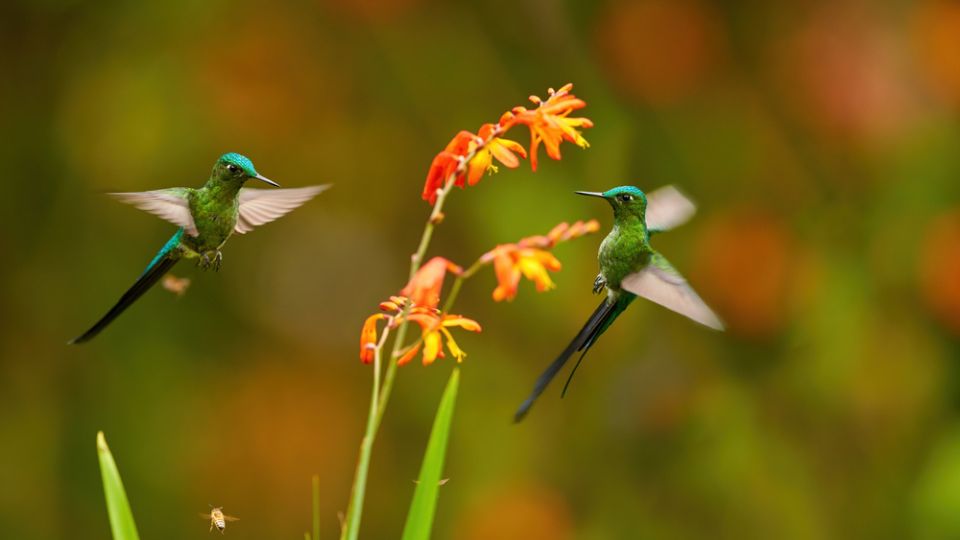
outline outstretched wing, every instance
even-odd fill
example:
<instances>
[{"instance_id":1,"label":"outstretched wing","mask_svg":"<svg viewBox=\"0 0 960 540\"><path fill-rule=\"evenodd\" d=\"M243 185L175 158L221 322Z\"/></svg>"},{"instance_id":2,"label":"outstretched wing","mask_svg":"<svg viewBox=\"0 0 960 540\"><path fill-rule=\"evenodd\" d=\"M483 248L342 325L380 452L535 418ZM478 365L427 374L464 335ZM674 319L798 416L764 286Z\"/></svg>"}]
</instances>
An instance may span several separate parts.
<instances>
[{"instance_id":1,"label":"outstretched wing","mask_svg":"<svg viewBox=\"0 0 960 540\"><path fill-rule=\"evenodd\" d=\"M121 201L153 214L182 228L191 236L197 236L198 232L189 208L187 188L172 188L168 189L142 192L112 193L108 194Z\"/></svg>"},{"instance_id":2,"label":"outstretched wing","mask_svg":"<svg viewBox=\"0 0 960 540\"><path fill-rule=\"evenodd\" d=\"M225 521L230 522L239 521L240 519L234 516L224 514L223 517Z\"/></svg>"},{"instance_id":3,"label":"outstretched wing","mask_svg":"<svg viewBox=\"0 0 960 540\"><path fill-rule=\"evenodd\" d=\"M660 253L654 252L650 263L643 269L624 278L620 284L623 289L654 302L704 325L717 330L723 330L724 326L716 314L708 307L687 282L670 264Z\"/></svg>"},{"instance_id":4,"label":"outstretched wing","mask_svg":"<svg viewBox=\"0 0 960 540\"><path fill-rule=\"evenodd\" d=\"M275 220L301 205L329 187L328 185L311 186L302 188L268 190L248 188L241 189L239 193L239 215L235 229L237 233L243 234L252 230L258 226Z\"/></svg>"},{"instance_id":5,"label":"outstretched wing","mask_svg":"<svg viewBox=\"0 0 960 540\"><path fill-rule=\"evenodd\" d=\"M647 194L646 223L648 229L651 234L668 230L683 224L691 218L696 211L696 206L678 190L671 185L667 185Z\"/></svg>"}]
</instances>

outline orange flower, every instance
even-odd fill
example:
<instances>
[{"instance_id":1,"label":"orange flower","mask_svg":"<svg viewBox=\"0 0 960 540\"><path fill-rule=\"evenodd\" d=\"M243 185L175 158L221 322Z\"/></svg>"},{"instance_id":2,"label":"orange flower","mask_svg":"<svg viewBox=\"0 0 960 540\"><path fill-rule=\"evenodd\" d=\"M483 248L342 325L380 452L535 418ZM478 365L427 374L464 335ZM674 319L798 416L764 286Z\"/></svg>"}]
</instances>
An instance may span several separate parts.
<instances>
[{"instance_id":1,"label":"orange flower","mask_svg":"<svg viewBox=\"0 0 960 540\"><path fill-rule=\"evenodd\" d=\"M437 309L411 305L406 315L406 319L419 325L422 333L421 339L398 359L398 365L406 364L423 349L423 365L429 365L439 358L445 357L443 345L460 363L466 355L453 338L449 328L459 327L472 332L481 332L481 327L476 321L457 315L442 314ZM381 310L395 313L389 324L395 327L403 321L403 310L407 305L408 299L401 297L391 297L390 301L380 303ZM381 313L370 317L364 326L361 339L361 359L364 359L363 352L365 346L370 349L370 344L376 341L376 321L386 316ZM371 348L370 361L373 359ZM372 331L368 330L368 325L372 327ZM373 336L368 336L368 332Z\"/></svg>"},{"instance_id":2,"label":"orange flower","mask_svg":"<svg viewBox=\"0 0 960 540\"><path fill-rule=\"evenodd\" d=\"M547 271L559 271L562 265L549 251L535 248L522 248L517 244L499 245L487 254L493 261L498 284L493 293L494 301L511 300L516 296L521 275L535 282L538 291L543 292L555 287Z\"/></svg>"},{"instance_id":3,"label":"orange flower","mask_svg":"<svg viewBox=\"0 0 960 540\"><path fill-rule=\"evenodd\" d=\"M517 142L497 137L503 130L500 126L488 123L483 125L478 132L478 137L485 142L481 145L477 145L470 149L477 151L468 164L467 183L472 186L477 183L485 172L497 173L497 167L493 165L494 157L507 168L516 168L519 164L519 160L514 153L515 152L526 158L527 154L525 148Z\"/></svg>"},{"instance_id":4,"label":"orange flower","mask_svg":"<svg viewBox=\"0 0 960 540\"><path fill-rule=\"evenodd\" d=\"M486 172L496 173L498 169L493 165L494 158L508 168L515 168L520 164L517 155L527 158L527 151L520 143L499 137L517 124L526 125L530 130L531 137L530 156L532 170L536 170L538 147L543 143L549 156L554 159L561 159L559 145L565 140L584 148L590 146L578 129L594 127L592 121L583 117L569 118L571 112L585 107L585 102L571 94L572 84L568 84L556 91L550 89L546 101L532 95L530 99L537 107L531 110L524 107L517 107L503 114L497 124L483 124L476 135L466 130L459 132L443 150L435 156L428 173L422 194L423 199L435 204L439 191L447 187L447 182L452 181L459 187L476 184Z\"/></svg>"},{"instance_id":5,"label":"orange flower","mask_svg":"<svg viewBox=\"0 0 960 540\"><path fill-rule=\"evenodd\" d=\"M546 236L540 235L525 238L514 244L499 245L482 256L481 260L485 263L493 262L498 285L493 292L494 301L512 300L516 296L521 275L534 282L538 291L543 292L556 287L548 273L561 270L561 264L549 250L560 242L570 240L598 230L600 225L595 219L587 222L578 221L571 225L564 222L553 228Z\"/></svg>"},{"instance_id":6,"label":"orange flower","mask_svg":"<svg viewBox=\"0 0 960 540\"><path fill-rule=\"evenodd\" d=\"M464 156L472 150L471 145L477 145L477 136L466 130L459 132L448 144L444 150L435 156L428 173L421 198L434 204L436 200L438 191L443 189L448 178L456 172L459 178L463 176Z\"/></svg>"},{"instance_id":7,"label":"orange flower","mask_svg":"<svg viewBox=\"0 0 960 540\"><path fill-rule=\"evenodd\" d=\"M493 164L494 157L508 168L515 168L520 164L515 152L526 158L526 150L517 142L497 137L503 130L499 125L484 124L476 135L468 131L462 131L435 157L427 176L422 197L431 203L435 203L438 191L443 189L452 176L455 185L462 188L466 185L475 185L487 171L496 172L496 168ZM469 162L464 161L471 155Z\"/></svg>"},{"instance_id":8,"label":"orange flower","mask_svg":"<svg viewBox=\"0 0 960 540\"><path fill-rule=\"evenodd\" d=\"M456 275L462 274L462 268L442 257L434 257L420 268L409 282L401 291L401 295L408 298L417 306L434 308L438 305L445 275L448 270Z\"/></svg>"},{"instance_id":9,"label":"orange flower","mask_svg":"<svg viewBox=\"0 0 960 540\"><path fill-rule=\"evenodd\" d=\"M537 109L529 110L524 107L516 107L501 118L500 125L509 126L516 124L524 124L530 129L531 137L530 152L531 168L536 171L539 144L543 144L549 157L556 160L561 158L559 147L561 142L565 140L576 144L584 149L590 145L577 128L588 128L593 127L592 121L584 117L568 118L571 112L586 106L585 102L571 94L572 84L567 84L557 91L549 89L549 96L545 101L536 96L530 96L530 100L537 105Z\"/></svg>"}]
</instances>

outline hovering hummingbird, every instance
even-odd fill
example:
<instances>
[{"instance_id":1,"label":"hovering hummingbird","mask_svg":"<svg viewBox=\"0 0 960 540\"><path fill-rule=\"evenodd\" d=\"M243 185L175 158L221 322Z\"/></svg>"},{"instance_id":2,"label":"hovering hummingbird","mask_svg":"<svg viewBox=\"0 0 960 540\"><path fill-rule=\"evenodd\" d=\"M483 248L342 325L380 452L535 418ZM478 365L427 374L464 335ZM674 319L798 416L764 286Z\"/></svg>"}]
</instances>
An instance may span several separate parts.
<instances>
[{"instance_id":1,"label":"hovering hummingbird","mask_svg":"<svg viewBox=\"0 0 960 540\"><path fill-rule=\"evenodd\" d=\"M687 221L696 211L695 205L674 188L668 185L647 195L637 187L621 186L602 192L575 192L581 195L604 198L611 206L614 213L614 227L602 242L598 254L600 270L592 290L596 295L606 289L607 295L576 336L536 381L533 391L515 413L514 421L522 420L536 399L575 352L582 352L563 389L563 394L586 353L617 318L639 295L716 330L723 330L722 322L672 266L665 257L651 247L649 240L652 235L671 229Z\"/></svg>"},{"instance_id":2,"label":"hovering hummingbird","mask_svg":"<svg viewBox=\"0 0 960 540\"><path fill-rule=\"evenodd\" d=\"M322 185L291 189L267 190L244 188L244 184L252 178L279 188L277 183L259 174L250 159L237 153L228 153L221 156L214 165L208 181L199 189L181 187L134 193L112 193L114 197L160 217L181 227L161 249L137 280L108 312L88 330L68 343L72 344L83 343L93 338L152 286L182 258L198 258L198 266L205 270L211 267L219 271L222 260L221 248L233 233L243 234L284 215L326 189L330 185Z\"/></svg>"}]
</instances>

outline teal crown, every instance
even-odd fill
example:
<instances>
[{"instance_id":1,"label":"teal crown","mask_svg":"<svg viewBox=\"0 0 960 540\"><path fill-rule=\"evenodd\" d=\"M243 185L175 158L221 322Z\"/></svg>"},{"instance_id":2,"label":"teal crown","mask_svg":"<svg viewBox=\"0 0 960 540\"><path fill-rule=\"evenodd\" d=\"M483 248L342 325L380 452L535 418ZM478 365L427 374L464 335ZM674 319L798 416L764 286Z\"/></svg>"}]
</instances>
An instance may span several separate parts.
<instances>
[{"instance_id":1,"label":"teal crown","mask_svg":"<svg viewBox=\"0 0 960 540\"><path fill-rule=\"evenodd\" d=\"M255 177L258 174L251 160L245 156L235 152L231 152L222 155L219 159L219 162L225 164L232 164L238 166L245 172L247 176Z\"/></svg>"},{"instance_id":2,"label":"teal crown","mask_svg":"<svg viewBox=\"0 0 960 540\"><path fill-rule=\"evenodd\" d=\"M623 194L628 194L636 198L641 198L646 201L646 197L643 191L636 187L632 186L617 186L603 193L603 198L611 199Z\"/></svg>"}]
</instances>

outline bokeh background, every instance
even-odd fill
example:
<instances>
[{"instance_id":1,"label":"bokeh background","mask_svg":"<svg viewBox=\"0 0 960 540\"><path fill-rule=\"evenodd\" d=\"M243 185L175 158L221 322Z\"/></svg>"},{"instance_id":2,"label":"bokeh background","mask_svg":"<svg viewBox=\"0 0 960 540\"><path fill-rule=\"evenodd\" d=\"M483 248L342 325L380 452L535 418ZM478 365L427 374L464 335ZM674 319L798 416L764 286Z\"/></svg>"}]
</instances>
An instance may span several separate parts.
<instances>
[{"instance_id":1,"label":"bokeh background","mask_svg":"<svg viewBox=\"0 0 960 540\"><path fill-rule=\"evenodd\" d=\"M483 323L484 333L460 337L466 360L436 525L436 538L797 538L958 538L960 532L960 4L954 1L710 2L696 0L451 2L407 0L88 2L7 0L0 9L2 195L0 214L0 537L14 539L103 539L109 535L95 453L95 432L107 432L144 538L207 538L207 524L195 516L213 503L242 518L227 531L232 538L300 538L310 523L310 476L320 474L322 533L332 539L347 498L369 397L370 371L356 358L360 324L382 299L400 289L429 207L418 198L431 157L460 129L473 129L550 87L573 81L597 127L586 132L592 148L564 147L564 159L501 173L451 197L431 251L466 265L488 248L579 218L611 222L606 206L570 193L632 183L647 189L672 182L696 199L701 210L692 222L655 242L728 322L727 333L713 333L650 303L637 302L591 353L564 401L552 386L523 425L511 425L511 414L538 375L592 311L598 235L559 246L558 289L539 295L527 281L513 303L492 303L493 274L486 270L465 287L457 309ZM219 153L247 153L261 172L288 187L333 182L336 187L280 221L229 242L219 275L180 265L174 272L194 281L183 298L155 289L88 346L64 345L108 309L174 229L101 193L201 185ZM403 367L377 444L362 536L394 539L400 531L435 408L451 364Z\"/></svg>"}]
</instances>

